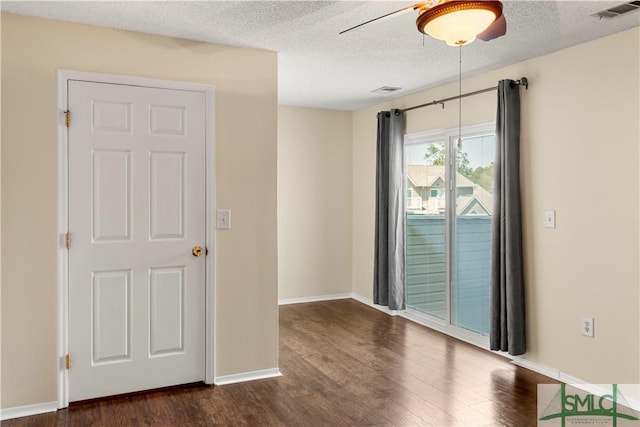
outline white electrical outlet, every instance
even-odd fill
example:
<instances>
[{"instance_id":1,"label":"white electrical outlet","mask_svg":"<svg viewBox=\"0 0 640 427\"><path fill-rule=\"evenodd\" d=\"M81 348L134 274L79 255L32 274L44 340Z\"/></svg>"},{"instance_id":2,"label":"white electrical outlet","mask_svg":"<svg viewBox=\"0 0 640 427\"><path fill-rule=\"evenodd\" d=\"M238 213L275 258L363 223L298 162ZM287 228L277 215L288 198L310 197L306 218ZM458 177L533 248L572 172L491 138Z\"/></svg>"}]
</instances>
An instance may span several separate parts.
<instances>
[{"instance_id":1,"label":"white electrical outlet","mask_svg":"<svg viewBox=\"0 0 640 427\"><path fill-rule=\"evenodd\" d=\"M220 229L228 229L232 228L230 223L231 217L230 210L218 210L217 213L217 228Z\"/></svg>"},{"instance_id":2,"label":"white electrical outlet","mask_svg":"<svg viewBox=\"0 0 640 427\"><path fill-rule=\"evenodd\" d=\"M581 319L581 331L582 335L589 337L594 337L594 319L593 317L583 316Z\"/></svg>"}]
</instances>

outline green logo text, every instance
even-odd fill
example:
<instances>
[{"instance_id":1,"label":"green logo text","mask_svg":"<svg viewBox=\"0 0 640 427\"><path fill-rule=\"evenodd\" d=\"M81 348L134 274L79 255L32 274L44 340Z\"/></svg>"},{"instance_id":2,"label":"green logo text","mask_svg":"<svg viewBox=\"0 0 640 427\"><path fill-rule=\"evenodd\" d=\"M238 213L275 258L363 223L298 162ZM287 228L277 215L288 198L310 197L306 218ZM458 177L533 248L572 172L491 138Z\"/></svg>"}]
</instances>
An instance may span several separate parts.
<instances>
[{"instance_id":1,"label":"green logo text","mask_svg":"<svg viewBox=\"0 0 640 427\"><path fill-rule=\"evenodd\" d=\"M633 411L625 405L626 401L621 393L620 393L616 384L612 385L612 393L600 396L592 394L567 394L566 388L566 384L561 384L559 390L547 407L540 421L545 421L558 418L561 419L562 427L565 427L567 418L576 417L588 418L589 417L606 417L610 418L614 427L616 427L618 419L634 420L638 420Z\"/></svg>"}]
</instances>

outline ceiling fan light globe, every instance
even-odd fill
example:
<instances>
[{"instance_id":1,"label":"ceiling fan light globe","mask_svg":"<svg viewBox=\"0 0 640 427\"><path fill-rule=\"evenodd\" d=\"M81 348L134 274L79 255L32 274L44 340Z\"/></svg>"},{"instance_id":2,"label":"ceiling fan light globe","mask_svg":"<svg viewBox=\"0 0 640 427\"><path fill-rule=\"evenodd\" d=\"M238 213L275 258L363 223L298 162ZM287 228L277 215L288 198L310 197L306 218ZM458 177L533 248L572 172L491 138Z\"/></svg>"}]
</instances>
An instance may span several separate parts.
<instances>
[{"instance_id":1,"label":"ceiling fan light globe","mask_svg":"<svg viewBox=\"0 0 640 427\"><path fill-rule=\"evenodd\" d=\"M417 21L418 30L434 38L445 41L449 46L461 46L473 42L478 34L486 30L502 13L502 3L495 1L453 1L424 11L418 16Z\"/></svg>"}]
</instances>

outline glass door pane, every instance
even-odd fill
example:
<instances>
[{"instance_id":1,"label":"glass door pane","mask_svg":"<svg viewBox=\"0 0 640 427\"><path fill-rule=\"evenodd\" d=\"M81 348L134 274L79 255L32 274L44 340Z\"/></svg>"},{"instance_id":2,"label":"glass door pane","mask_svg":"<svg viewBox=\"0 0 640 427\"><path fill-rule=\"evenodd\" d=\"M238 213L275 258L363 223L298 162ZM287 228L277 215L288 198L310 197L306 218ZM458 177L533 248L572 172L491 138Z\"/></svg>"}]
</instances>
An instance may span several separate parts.
<instances>
[{"instance_id":1,"label":"glass door pane","mask_svg":"<svg viewBox=\"0 0 640 427\"><path fill-rule=\"evenodd\" d=\"M452 289L452 324L485 335L489 333L489 280L491 240L491 216L493 208L493 166L495 147L495 135L463 138L456 148L455 204L454 241L454 277Z\"/></svg>"},{"instance_id":2,"label":"glass door pane","mask_svg":"<svg viewBox=\"0 0 640 427\"><path fill-rule=\"evenodd\" d=\"M418 144L407 146L405 153L406 167L406 275L407 305L437 317L448 322L446 251L445 241L446 231L445 213L446 209L446 199L445 184L446 180L445 151L444 141Z\"/></svg>"}]
</instances>

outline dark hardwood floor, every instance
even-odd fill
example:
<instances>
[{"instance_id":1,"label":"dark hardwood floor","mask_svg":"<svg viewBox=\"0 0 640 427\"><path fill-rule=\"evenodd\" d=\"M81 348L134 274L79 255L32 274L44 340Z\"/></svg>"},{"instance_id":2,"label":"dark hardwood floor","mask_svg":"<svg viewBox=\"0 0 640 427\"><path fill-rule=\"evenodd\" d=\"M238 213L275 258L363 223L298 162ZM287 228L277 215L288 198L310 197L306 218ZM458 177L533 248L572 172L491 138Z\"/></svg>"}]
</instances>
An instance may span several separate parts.
<instances>
[{"instance_id":1,"label":"dark hardwood floor","mask_svg":"<svg viewBox=\"0 0 640 427\"><path fill-rule=\"evenodd\" d=\"M82 403L54 413L3 421L2 426L245 426L485 426L536 426L536 388L538 383L555 383L548 378L514 365L505 359L401 318L392 317L352 300L333 301L282 306L280 310L280 367L283 377L218 387L196 386Z\"/></svg>"}]
</instances>

